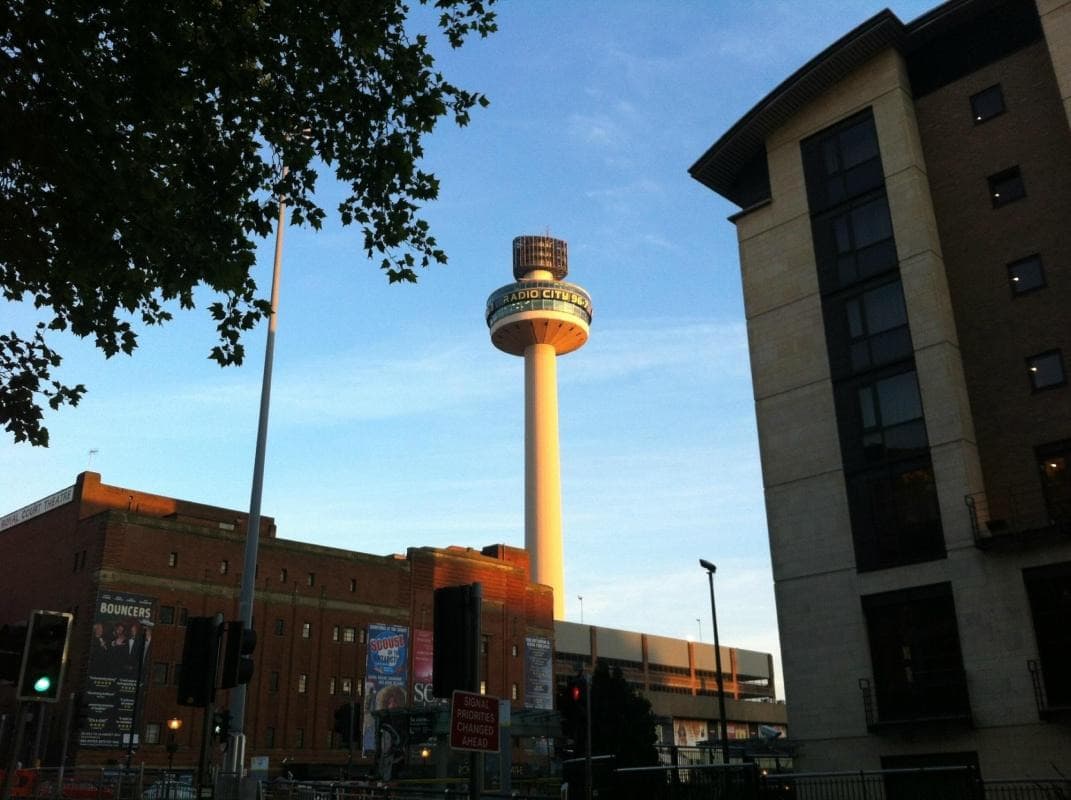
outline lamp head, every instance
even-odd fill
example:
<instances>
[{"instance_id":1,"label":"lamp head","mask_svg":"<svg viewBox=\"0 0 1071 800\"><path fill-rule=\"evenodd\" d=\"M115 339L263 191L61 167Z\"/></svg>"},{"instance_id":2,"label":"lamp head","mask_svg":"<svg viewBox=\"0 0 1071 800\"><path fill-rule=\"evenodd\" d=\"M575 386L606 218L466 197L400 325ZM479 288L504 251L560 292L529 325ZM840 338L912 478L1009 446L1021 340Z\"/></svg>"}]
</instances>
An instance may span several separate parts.
<instances>
[{"instance_id":1,"label":"lamp head","mask_svg":"<svg viewBox=\"0 0 1071 800\"><path fill-rule=\"evenodd\" d=\"M712 574L716 572L716 566L712 563L704 559L699 559L699 562L702 568L703 568Z\"/></svg>"}]
</instances>

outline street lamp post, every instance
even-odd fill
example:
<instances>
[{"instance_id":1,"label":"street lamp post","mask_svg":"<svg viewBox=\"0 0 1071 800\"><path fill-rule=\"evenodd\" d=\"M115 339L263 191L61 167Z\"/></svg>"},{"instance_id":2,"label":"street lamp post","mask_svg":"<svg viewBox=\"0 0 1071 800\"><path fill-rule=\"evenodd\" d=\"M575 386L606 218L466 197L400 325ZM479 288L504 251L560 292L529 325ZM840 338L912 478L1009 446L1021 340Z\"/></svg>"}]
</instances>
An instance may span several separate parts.
<instances>
[{"instance_id":1,"label":"street lamp post","mask_svg":"<svg viewBox=\"0 0 1071 800\"><path fill-rule=\"evenodd\" d=\"M267 435L278 311L283 249L283 237L286 221L286 197L280 192L278 199L278 210L268 324L251 490L239 600L239 616L244 628L252 630L256 571L257 564ZM231 693L229 708L231 713L232 727L227 758L228 770L240 775L243 769L245 748L245 712L247 700L246 684L238 684ZM296 135L308 141L312 135L311 129L305 128L287 136L288 141ZM280 179L285 180L290 171L286 164L281 165Z\"/></svg>"},{"instance_id":2,"label":"street lamp post","mask_svg":"<svg viewBox=\"0 0 1071 800\"><path fill-rule=\"evenodd\" d=\"M729 764L728 740L722 669L714 591L713 578L716 568L714 564L704 559L699 559L700 566L707 571L709 581L714 640L715 663L718 698L719 721L722 759L724 764Z\"/></svg>"},{"instance_id":3,"label":"street lamp post","mask_svg":"<svg viewBox=\"0 0 1071 800\"><path fill-rule=\"evenodd\" d=\"M176 740L176 734L181 728L183 724L182 720L176 716L168 720L166 724L169 730L169 739L166 748L168 755L168 772L170 773L173 769L173 760L178 748Z\"/></svg>"}]
</instances>

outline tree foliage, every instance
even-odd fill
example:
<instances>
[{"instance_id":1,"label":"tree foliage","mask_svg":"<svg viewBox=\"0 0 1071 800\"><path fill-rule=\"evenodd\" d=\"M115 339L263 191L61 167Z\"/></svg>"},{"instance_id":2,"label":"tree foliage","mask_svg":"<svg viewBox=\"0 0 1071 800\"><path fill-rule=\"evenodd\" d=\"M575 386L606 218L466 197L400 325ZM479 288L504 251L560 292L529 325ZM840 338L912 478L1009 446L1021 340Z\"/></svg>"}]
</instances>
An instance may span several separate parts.
<instances>
[{"instance_id":1,"label":"tree foliage","mask_svg":"<svg viewBox=\"0 0 1071 800\"><path fill-rule=\"evenodd\" d=\"M587 716L586 703L572 699L568 686L558 696L558 706L563 722L563 734L575 742L574 752L578 757L585 754L587 724L591 725L592 755L614 755L614 768L648 766L657 764L657 752L654 746L657 740L656 721L649 701L641 695L625 680L619 666L611 671L605 662L598 662L591 677L590 690L590 721Z\"/></svg>"},{"instance_id":2,"label":"tree foliage","mask_svg":"<svg viewBox=\"0 0 1071 800\"><path fill-rule=\"evenodd\" d=\"M420 167L422 140L444 116L463 126L484 97L454 85L436 70L427 34L412 34L410 8L400 0L319 0L307 4L259 0L176 0L160 3L138 0L3 0L6 23L0 34L0 286L6 301L33 303L42 317L35 330L0 334L0 420L17 441L48 445L42 405L76 404L86 390L51 379L62 358L48 341L57 330L91 338L107 357L136 350L135 325L166 323L173 308L192 309L195 289L208 286L219 298L209 306L220 339L209 355L221 365L240 364L244 354L240 336L270 311L250 273L254 263L254 238L270 235L279 196L286 196L292 223L320 227L327 213L314 202L318 158L349 188L337 211L343 224L359 227L363 251L394 281L415 282L418 268L447 261L418 209L438 196L438 179ZM455 48L471 34L485 36L495 29L493 0L434 0L438 29Z\"/></svg>"}]
</instances>

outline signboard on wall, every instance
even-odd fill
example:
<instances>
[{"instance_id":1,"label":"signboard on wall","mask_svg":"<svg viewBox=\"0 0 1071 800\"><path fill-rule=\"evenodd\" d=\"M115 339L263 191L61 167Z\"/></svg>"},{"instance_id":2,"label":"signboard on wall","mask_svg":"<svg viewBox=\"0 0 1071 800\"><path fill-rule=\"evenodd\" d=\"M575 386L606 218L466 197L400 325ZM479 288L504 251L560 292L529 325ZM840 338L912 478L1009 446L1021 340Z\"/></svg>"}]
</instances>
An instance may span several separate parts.
<instances>
[{"instance_id":1,"label":"signboard on wall","mask_svg":"<svg viewBox=\"0 0 1071 800\"><path fill-rule=\"evenodd\" d=\"M549 638L529 636L525 640L525 704L526 708L545 709L552 709L554 680L553 671L553 648Z\"/></svg>"},{"instance_id":2,"label":"signboard on wall","mask_svg":"<svg viewBox=\"0 0 1071 800\"><path fill-rule=\"evenodd\" d=\"M412 703L415 706L427 705L435 703L436 699L432 693L434 652L433 647L433 632L429 630L414 630L412 636L413 668Z\"/></svg>"},{"instance_id":3,"label":"signboard on wall","mask_svg":"<svg viewBox=\"0 0 1071 800\"><path fill-rule=\"evenodd\" d=\"M101 591L94 609L85 691L83 698L87 710L85 727L79 733L79 746L86 748L118 749L126 746L134 726L134 710L142 705L145 687L149 680L148 670L155 598L121 592Z\"/></svg>"},{"instance_id":4,"label":"signboard on wall","mask_svg":"<svg viewBox=\"0 0 1071 800\"><path fill-rule=\"evenodd\" d=\"M500 746L499 742L500 722L499 712L500 702L497 698L470 692L454 691L451 703L450 730L451 749L484 752L499 752Z\"/></svg>"},{"instance_id":5,"label":"signboard on wall","mask_svg":"<svg viewBox=\"0 0 1071 800\"><path fill-rule=\"evenodd\" d=\"M362 747L365 753L375 752L376 748L376 722L372 711L387 711L404 708L407 704L409 641L409 627L380 624L369 624L367 638L367 652L362 739Z\"/></svg>"}]
</instances>

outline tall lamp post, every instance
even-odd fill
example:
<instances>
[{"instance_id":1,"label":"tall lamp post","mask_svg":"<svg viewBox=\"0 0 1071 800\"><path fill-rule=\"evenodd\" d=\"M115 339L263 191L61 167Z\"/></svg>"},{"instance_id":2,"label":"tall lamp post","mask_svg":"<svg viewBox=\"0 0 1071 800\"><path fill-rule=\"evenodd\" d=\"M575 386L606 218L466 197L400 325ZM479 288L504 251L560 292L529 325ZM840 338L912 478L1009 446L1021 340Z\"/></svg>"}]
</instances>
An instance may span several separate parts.
<instances>
[{"instance_id":1,"label":"tall lamp post","mask_svg":"<svg viewBox=\"0 0 1071 800\"><path fill-rule=\"evenodd\" d=\"M722 760L724 764L729 764L728 740L722 669L714 591L713 578L716 568L714 564L704 559L699 559L700 566L707 571L709 582L711 607L713 626L716 676L718 695L719 720Z\"/></svg>"},{"instance_id":2,"label":"tall lamp post","mask_svg":"<svg viewBox=\"0 0 1071 800\"><path fill-rule=\"evenodd\" d=\"M278 315L286 205L286 196L280 193L278 199L278 211L268 325L255 450L251 492L239 601L239 616L244 628L252 630L256 570L258 553L262 496L275 343ZM232 730L227 757L228 771L241 774L243 768L245 749L245 714L247 694L245 684L240 684L231 691L229 709L231 713ZM305 128L288 136L298 135L307 140L311 137L311 129ZM280 178L284 181L289 173L288 167L283 163Z\"/></svg>"}]
</instances>

